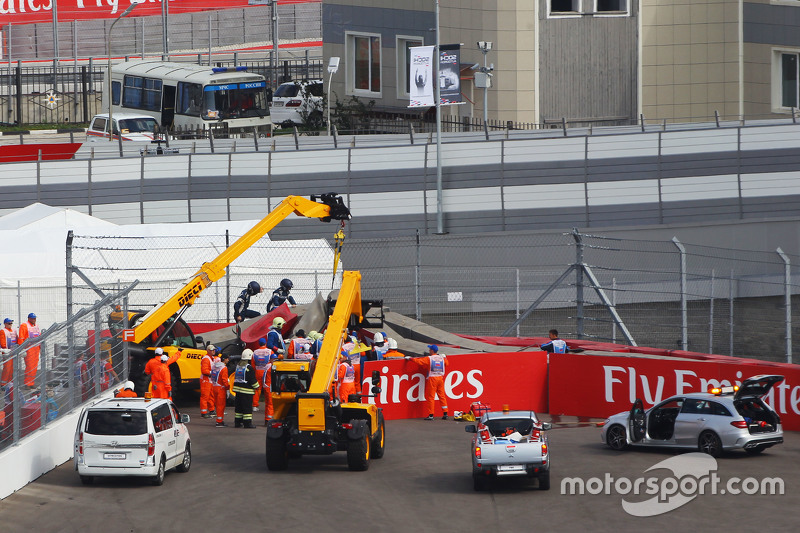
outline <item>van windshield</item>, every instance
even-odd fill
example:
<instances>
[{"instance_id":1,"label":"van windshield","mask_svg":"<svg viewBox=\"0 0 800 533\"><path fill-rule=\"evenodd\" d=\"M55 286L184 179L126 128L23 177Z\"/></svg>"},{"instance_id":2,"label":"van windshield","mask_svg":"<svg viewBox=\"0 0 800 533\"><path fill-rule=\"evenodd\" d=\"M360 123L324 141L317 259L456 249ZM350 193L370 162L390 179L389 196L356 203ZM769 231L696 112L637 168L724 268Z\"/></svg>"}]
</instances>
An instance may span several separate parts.
<instances>
[{"instance_id":1,"label":"van windshield","mask_svg":"<svg viewBox=\"0 0 800 533\"><path fill-rule=\"evenodd\" d=\"M139 435L147 433L146 411L93 410L87 414L86 433L94 435Z\"/></svg>"},{"instance_id":2,"label":"van windshield","mask_svg":"<svg viewBox=\"0 0 800 533\"><path fill-rule=\"evenodd\" d=\"M134 119L123 119L118 122L123 133L142 133L140 132L154 133L157 123L154 118L138 118Z\"/></svg>"}]
</instances>

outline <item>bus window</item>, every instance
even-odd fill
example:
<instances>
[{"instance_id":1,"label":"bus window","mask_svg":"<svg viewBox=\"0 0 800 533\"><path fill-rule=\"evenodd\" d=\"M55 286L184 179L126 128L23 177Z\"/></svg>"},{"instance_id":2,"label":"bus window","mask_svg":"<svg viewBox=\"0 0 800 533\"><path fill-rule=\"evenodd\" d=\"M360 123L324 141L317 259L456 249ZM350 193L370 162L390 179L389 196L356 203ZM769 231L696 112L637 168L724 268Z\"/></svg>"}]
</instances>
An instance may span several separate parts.
<instances>
[{"instance_id":1,"label":"bus window","mask_svg":"<svg viewBox=\"0 0 800 533\"><path fill-rule=\"evenodd\" d=\"M180 114L195 116L200 116L202 112L203 94L202 85L192 83L178 82L178 100L177 109Z\"/></svg>"},{"instance_id":2,"label":"bus window","mask_svg":"<svg viewBox=\"0 0 800 533\"><path fill-rule=\"evenodd\" d=\"M121 84L118 80L111 83L112 95L112 105L119 105L120 103L121 88Z\"/></svg>"},{"instance_id":3,"label":"bus window","mask_svg":"<svg viewBox=\"0 0 800 533\"><path fill-rule=\"evenodd\" d=\"M162 83L161 79L146 78L138 76L124 75L123 107L125 107L155 111L161 111L161 95Z\"/></svg>"}]
</instances>

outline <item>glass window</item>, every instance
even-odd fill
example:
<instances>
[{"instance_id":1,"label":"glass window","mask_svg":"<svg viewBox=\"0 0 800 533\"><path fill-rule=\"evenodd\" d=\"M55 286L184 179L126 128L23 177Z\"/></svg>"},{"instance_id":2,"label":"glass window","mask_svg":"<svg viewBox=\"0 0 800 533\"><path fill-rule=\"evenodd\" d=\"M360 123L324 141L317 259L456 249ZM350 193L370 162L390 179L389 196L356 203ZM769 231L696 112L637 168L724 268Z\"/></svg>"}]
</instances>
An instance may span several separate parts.
<instances>
[{"instance_id":1,"label":"glass window","mask_svg":"<svg viewBox=\"0 0 800 533\"><path fill-rule=\"evenodd\" d=\"M412 38L399 38L397 46L398 82L398 98L410 98L411 68L411 48L422 46L424 42L420 39Z\"/></svg>"},{"instance_id":2,"label":"glass window","mask_svg":"<svg viewBox=\"0 0 800 533\"><path fill-rule=\"evenodd\" d=\"M798 100L800 97L800 90L798 86L798 54L794 53L783 53L781 56L781 107L798 107Z\"/></svg>"},{"instance_id":3,"label":"glass window","mask_svg":"<svg viewBox=\"0 0 800 533\"><path fill-rule=\"evenodd\" d=\"M95 119L92 126L92 130L95 131L99 131L104 132L106 128L106 124L107 120L104 118L98 118L96 119Z\"/></svg>"},{"instance_id":4,"label":"glass window","mask_svg":"<svg viewBox=\"0 0 800 533\"><path fill-rule=\"evenodd\" d=\"M580 12L580 0L550 0L550 13L569 13Z\"/></svg>"},{"instance_id":5,"label":"glass window","mask_svg":"<svg viewBox=\"0 0 800 533\"><path fill-rule=\"evenodd\" d=\"M88 413L86 429L87 433L95 435L139 435L147 433L146 414L144 411L94 410Z\"/></svg>"},{"instance_id":6,"label":"glass window","mask_svg":"<svg viewBox=\"0 0 800 533\"><path fill-rule=\"evenodd\" d=\"M202 111L203 95L203 90L202 85L193 83L179 82L177 86L178 100L177 109L179 114L194 116L200 116Z\"/></svg>"},{"instance_id":7,"label":"glass window","mask_svg":"<svg viewBox=\"0 0 800 533\"><path fill-rule=\"evenodd\" d=\"M127 107L157 111L161 111L161 92L162 84L161 80L127 75L124 78L123 103L123 107Z\"/></svg>"},{"instance_id":8,"label":"glass window","mask_svg":"<svg viewBox=\"0 0 800 533\"><path fill-rule=\"evenodd\" d=\"M168 403L159 406L152 410L151 414L155 431L160 432L171 429L173 426L172 412Z\"/></svg>"},{"instance_id":9,"label":"glass window","mask_svg":"<svg viewBox=\"0 0 800 533\"><path fill-rule=\"evenodd\" d=\"M119 105L120 103L121 87L121 83L118 81L113 81L111 85L112 95L112 105Z\"/></svg>"},{"instance_id":10,"label":"glass window","mask_svg":"<svg viewBox=\"0 0 800 533\"><path fill-rule=\"evenodd\" d=\"M627 12L627 0L596 0L596 12Z\"/></svg>"},{"instance_id":11,"label":"glass window","mask_svg":"<svg viewBox=\"0 0 800 533\"><path fill-rule=\"evenodd\" d=\"M351 45L352 49L351 53L353 69L352 72L352 87L355 93L361 92L378 93L381 91L381 41L379 36L366 36L356 35L351 37Z\"/></svg>"},{"instance_id":12,"label":"glass window","mask_svg":"<svg viewBox=\"0 0 800 533\"><path fill-rule=\"evenodd\" d=\"M729 410L723 405L717 402L710 401L709 403L711 411L711 414L721 416L732 416Z\"/></svg>"}]
</instances>

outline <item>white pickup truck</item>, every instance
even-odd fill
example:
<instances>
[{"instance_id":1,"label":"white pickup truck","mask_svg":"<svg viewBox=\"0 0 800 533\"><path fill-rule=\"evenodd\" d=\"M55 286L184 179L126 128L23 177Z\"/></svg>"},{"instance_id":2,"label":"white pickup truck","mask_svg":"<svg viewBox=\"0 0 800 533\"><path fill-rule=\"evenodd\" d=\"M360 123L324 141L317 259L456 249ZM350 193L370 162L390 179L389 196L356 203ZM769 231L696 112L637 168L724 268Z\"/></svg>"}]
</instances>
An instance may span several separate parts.
<instances>
[{"instance_id":1,"label":"white pickup truck","mask_svg":"<svg viewBox=\"0 0 800 533\"><path fill-rule=\"evenodd\" d=\"M538 488L547 491L550 487L550 458L546 431L551 428L551 424L541 422L534 411L492 411L483 415L477 423L465 426L465 431L473 434L471 453L474 488L478 492L484 489L489 479L510 476L525 476L538 479Z\"/></svg>"}]
</instances>

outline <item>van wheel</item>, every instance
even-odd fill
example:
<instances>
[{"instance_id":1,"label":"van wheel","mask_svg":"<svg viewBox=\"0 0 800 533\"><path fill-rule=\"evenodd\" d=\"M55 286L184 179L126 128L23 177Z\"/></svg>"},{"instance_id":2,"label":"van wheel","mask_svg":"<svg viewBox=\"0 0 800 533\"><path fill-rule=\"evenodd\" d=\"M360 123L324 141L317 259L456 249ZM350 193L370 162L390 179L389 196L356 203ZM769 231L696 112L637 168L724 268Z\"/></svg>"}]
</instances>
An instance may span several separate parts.
<instances>
[{"instance_id":1,"label":"van wheel","mask_svg":"<svg viewBox=\"0 0 800 533\"><path fill-rule=\"evenodd\" d=\"M189 471L191 464L191 448L189 443L187 443L186 446L182 463L176 467L176 471L179 472L184 473Z\"/></svg>"},{"instance_id":2,"label":"van wheel","mask_svg":"<svg viewBox=\"0 0 800 533\"><path fill-rule=\"evenodd\" d=\"M80 478L82 484L85 485L92 485L94 481L94 477L93 476L89 476L81 475Z\"/></svg>"},{"instance_id":3,"label":"van wheel","mask_svg":"<svg viewBox=\"0 0 800 533\"><path fill-rule=\"evenodd\" d=\"M163 456L159 464L159 468L157 474L153 477L151 481L153 485L158 486L163 485L165 474L165 460Z\"/></svg>"}]
</instances>

